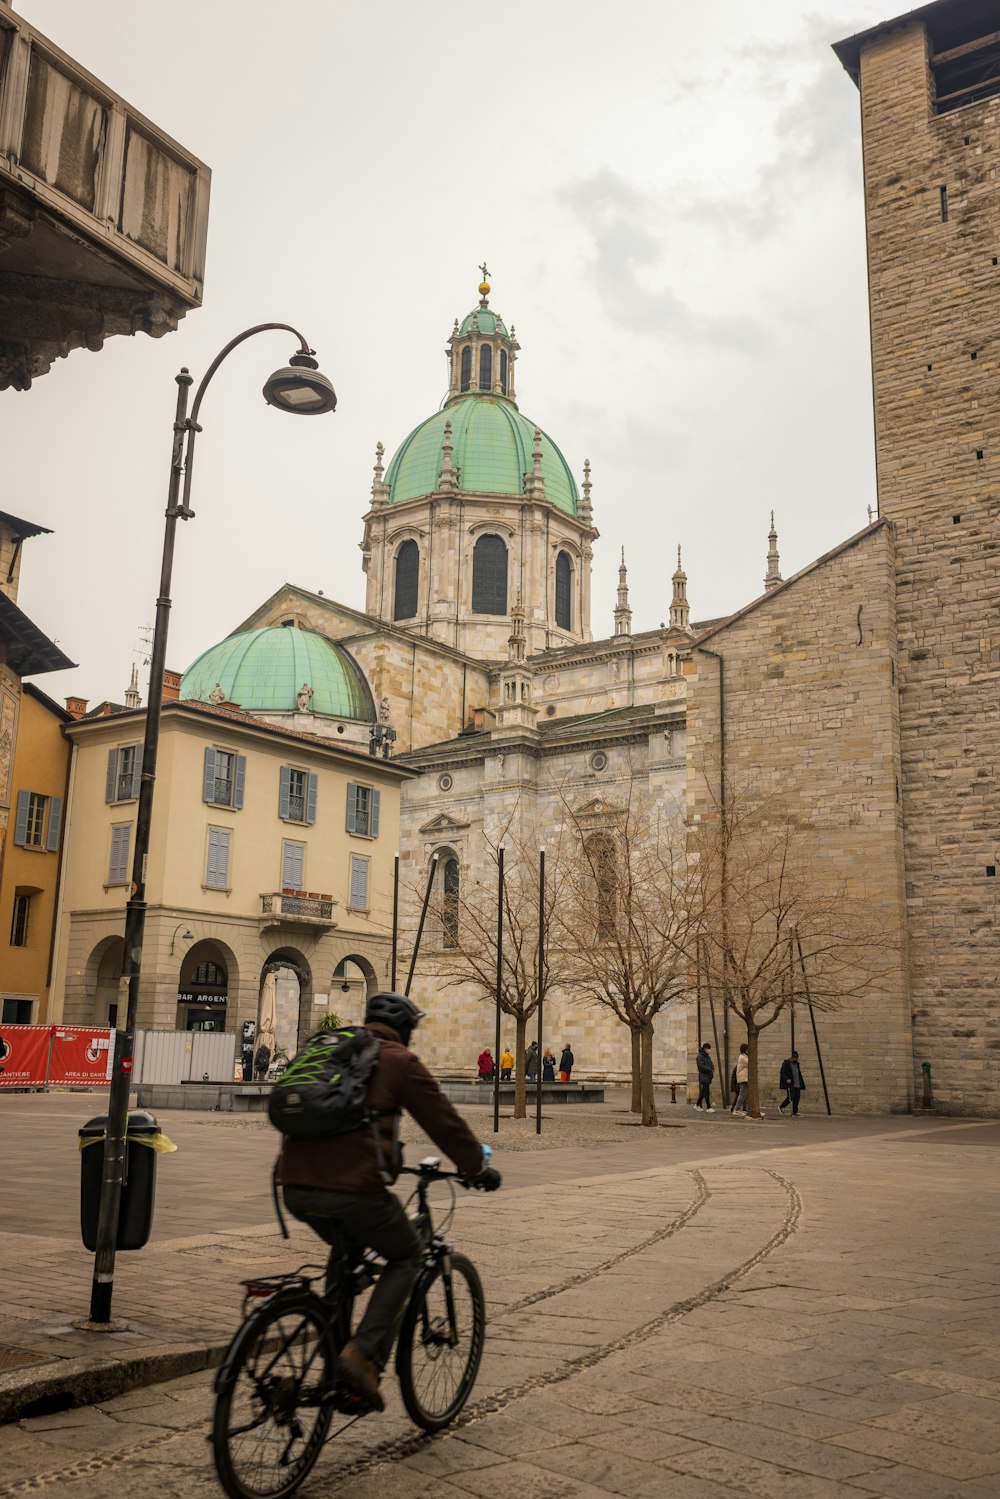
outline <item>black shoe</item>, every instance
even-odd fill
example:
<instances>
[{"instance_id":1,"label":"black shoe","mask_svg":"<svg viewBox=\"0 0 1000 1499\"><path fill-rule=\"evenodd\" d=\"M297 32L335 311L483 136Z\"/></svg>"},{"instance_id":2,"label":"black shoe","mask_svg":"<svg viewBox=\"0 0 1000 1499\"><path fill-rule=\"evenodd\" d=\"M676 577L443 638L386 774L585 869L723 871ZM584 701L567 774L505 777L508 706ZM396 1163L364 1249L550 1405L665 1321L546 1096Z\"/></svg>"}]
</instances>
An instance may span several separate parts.
<instances>
[{"instance_id":1,"label":"black shoe","mask_svg":"<svg viewBox=\"0 0 1000 1499\"><path fill-rule=\"evenodd\" d=\"M779 1108L782 1112L787 1106L787 1100L779 1105Z\"/></svg>"},{"instance_id":2,"label":"black shoe","mask_svg":"<svg viewBox=\"0 0 1000 1499\"><path fill-rule=\"evenodd\" d=\"M384 1411L385 1405L379 1390L379 1374L374 1363L361 1354L352 1340L346 1345L336 1363L336 1373L340 1382L358 1402L360 1409L364 1411Z\"/></svg>"}]
</instances>

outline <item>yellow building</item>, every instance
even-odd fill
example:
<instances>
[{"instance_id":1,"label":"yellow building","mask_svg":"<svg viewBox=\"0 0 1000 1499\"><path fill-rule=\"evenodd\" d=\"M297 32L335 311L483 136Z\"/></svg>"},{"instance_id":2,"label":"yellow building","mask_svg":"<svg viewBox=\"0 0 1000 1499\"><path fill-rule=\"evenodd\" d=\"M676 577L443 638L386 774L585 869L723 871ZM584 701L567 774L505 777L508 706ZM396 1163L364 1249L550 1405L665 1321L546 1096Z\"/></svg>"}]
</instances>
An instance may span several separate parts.
<instances>
[{"instance_id":1,"label":"yellow building","mask_svg":"<svg viewBox=\"0 0 1000 1499\"><path fill-rule=\"evenodd\" d=\"M49 982L53 952L53 931L62 844L62 831L70 748L61 730L71 715L30 683L23 684L19 708L19 725L11 779L12 818L0 878L0 1001L4 1023L37 1023L49 1020Z\"/></svg>"},{"instance_id":2,"label":"yellow building","mask_svg":"<svg viewBox=\"0 0 1000 1499\"><path fill-rule=\"evenodd\" d=\"M289 723L275 724L235 705L236 691L252 694L246 673L212 694L216 702L163 702L146 890L147 906L138 1023L144 1027L239 1030L258 1019L260 994L269 973L294 978L291 1001L279 990L278 1039L290 1049L320 1023L333 988L333 1006L343 1012L345 974L360 970L359 991L388 983L393 864L398 845L400 784L413 773L369 755L367 726L375 712L362 674L344 649L313 634L308 666L290 658L283 690L290 703ZM134 709L77 720L66 729L73 751L55 993L62 999L61 1019L108 1024L124 1018L125 996L120 990L125 905L131 879L145 712ZM279 649L305 633L277 631L255 663L259 681L277 682ZM335 734L342 725L341 738L319 737L316 716Z\"/></svg>"}]
</instances>

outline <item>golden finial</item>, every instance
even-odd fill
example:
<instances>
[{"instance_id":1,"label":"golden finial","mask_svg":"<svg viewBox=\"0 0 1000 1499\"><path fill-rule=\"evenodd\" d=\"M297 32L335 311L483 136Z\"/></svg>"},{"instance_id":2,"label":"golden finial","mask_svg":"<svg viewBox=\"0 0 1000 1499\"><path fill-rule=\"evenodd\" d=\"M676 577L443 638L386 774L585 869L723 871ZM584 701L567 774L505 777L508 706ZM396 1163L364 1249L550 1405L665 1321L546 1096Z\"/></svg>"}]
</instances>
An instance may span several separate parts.
<instances>
[{"instance_id":1,"label":"golden finial","mask_svg":"<svg viewBox=\"0 0 1000 1499\"><path fill-rule=\"evenodd\" d=\"M479 267L483 278L478 288L480 297L484 299L489 295L491 288L488 278L489 274L485 260Z\"/></svg>"}]
</instances>

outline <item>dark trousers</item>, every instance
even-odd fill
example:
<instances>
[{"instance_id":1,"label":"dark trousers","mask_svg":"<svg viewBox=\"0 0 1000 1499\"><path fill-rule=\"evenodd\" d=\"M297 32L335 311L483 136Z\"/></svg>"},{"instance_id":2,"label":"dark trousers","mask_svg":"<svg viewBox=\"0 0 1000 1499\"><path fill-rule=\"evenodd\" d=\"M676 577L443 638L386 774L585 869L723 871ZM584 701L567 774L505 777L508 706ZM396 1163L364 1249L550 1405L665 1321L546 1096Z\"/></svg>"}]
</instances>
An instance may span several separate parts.
<instances>
[{"instance_id":1,"label":"dark trousers","mask_svg":"<svg viewBox=\"0 0 1000 1499\"><path fill-rule=\"evenodd\" d=\"M710 1092L711 1082L711 1078L705 1078L699 1075L699 1091L696 1106L699 1108L704 1100L705 1108L711 1107Z\"/></svg>"},{"instance_id":2,"label":"dark trousers","mask_svg":"<svg viewBox=\"0 0 1000 1499\"><path fill-rule=\"evenodd\" d=\"M364 1357L372 1360L381 1372L388 1361L403 1313L422 1264L422 1249L417 1235L397 1197L387 1191L371 1194L350 1194L315 1188L286 1186L283 1190L285 1204L292 1215L308 1224L327 1244L336 1245L343 1233L349 1252L358 1257L365 1248L371 1248L387 1262L374 1286L367 1308L354 1335L354 1342Z\"/></svg>"},{"instance_id":3,"label":"dark trousers","mask_svg":"<svg viewBox=\"0 0 1000 1499\"><path fill-rule=\"evenodd\" d=\"M501 1069L501 1081L510 1081L511 1077L511 1069L507 1068L505 1069Z\"/></svg>"},{"instance_id":4,"label":"dark trousers","mask_svg":"<svg viewBox=\"0 0 1000 1499\"><path fill-rule=\"evenodd\" d=\"M788 1087L786 1090L787 1095L785 1101L781 1103L780 1107L783 1111L790 1102L791 1104L792 1115L797 1115L799 1108L799 1104L801 1089L794 1087Z\"/></svg>"}]
</instances>

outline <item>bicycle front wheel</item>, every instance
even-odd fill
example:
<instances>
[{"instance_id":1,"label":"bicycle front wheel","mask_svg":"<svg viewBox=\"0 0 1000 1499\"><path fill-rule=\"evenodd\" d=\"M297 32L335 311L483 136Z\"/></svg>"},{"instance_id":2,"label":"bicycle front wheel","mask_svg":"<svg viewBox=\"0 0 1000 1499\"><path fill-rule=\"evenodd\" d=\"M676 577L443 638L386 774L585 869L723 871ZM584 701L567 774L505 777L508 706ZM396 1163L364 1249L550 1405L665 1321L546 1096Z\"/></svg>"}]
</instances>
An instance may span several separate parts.
<instances>
[{"instance_id":1,"label":"bicycle front wheel","mask_svg":"<svg viewBox=\"0 0 1000 1499\"><path fill-rule=\"evenodd\" d=\"M397 1369L403 1401L411 1420L425 1431L436 1432L450 1423L462 1409L475 1383L483 1351L485 1327L485 1302L480 1278L473 1264L462 1254L450 1255L450 1270L440 1261L426 1280L419 1281L402 1323L397 1351Z\"/></svg>"},{"instance_id":2,"label":"bicycle front wheel","mask_svg":"<svg viewBox=\"0 0 1000 1499\"><path fill-rule=\"evenodd\" d=\"M230 1499L279 1499L292 1493L308 1474L317 1459L332 1418L332 1406L328 1398L336 1352L322 1304L314 1295L297 1291L290 1294L279 1293L250 1316L238 1332L216 1380L217 1395L213 1419L212 1446L217 1475Z\"/></svg>"}]
</instances>

